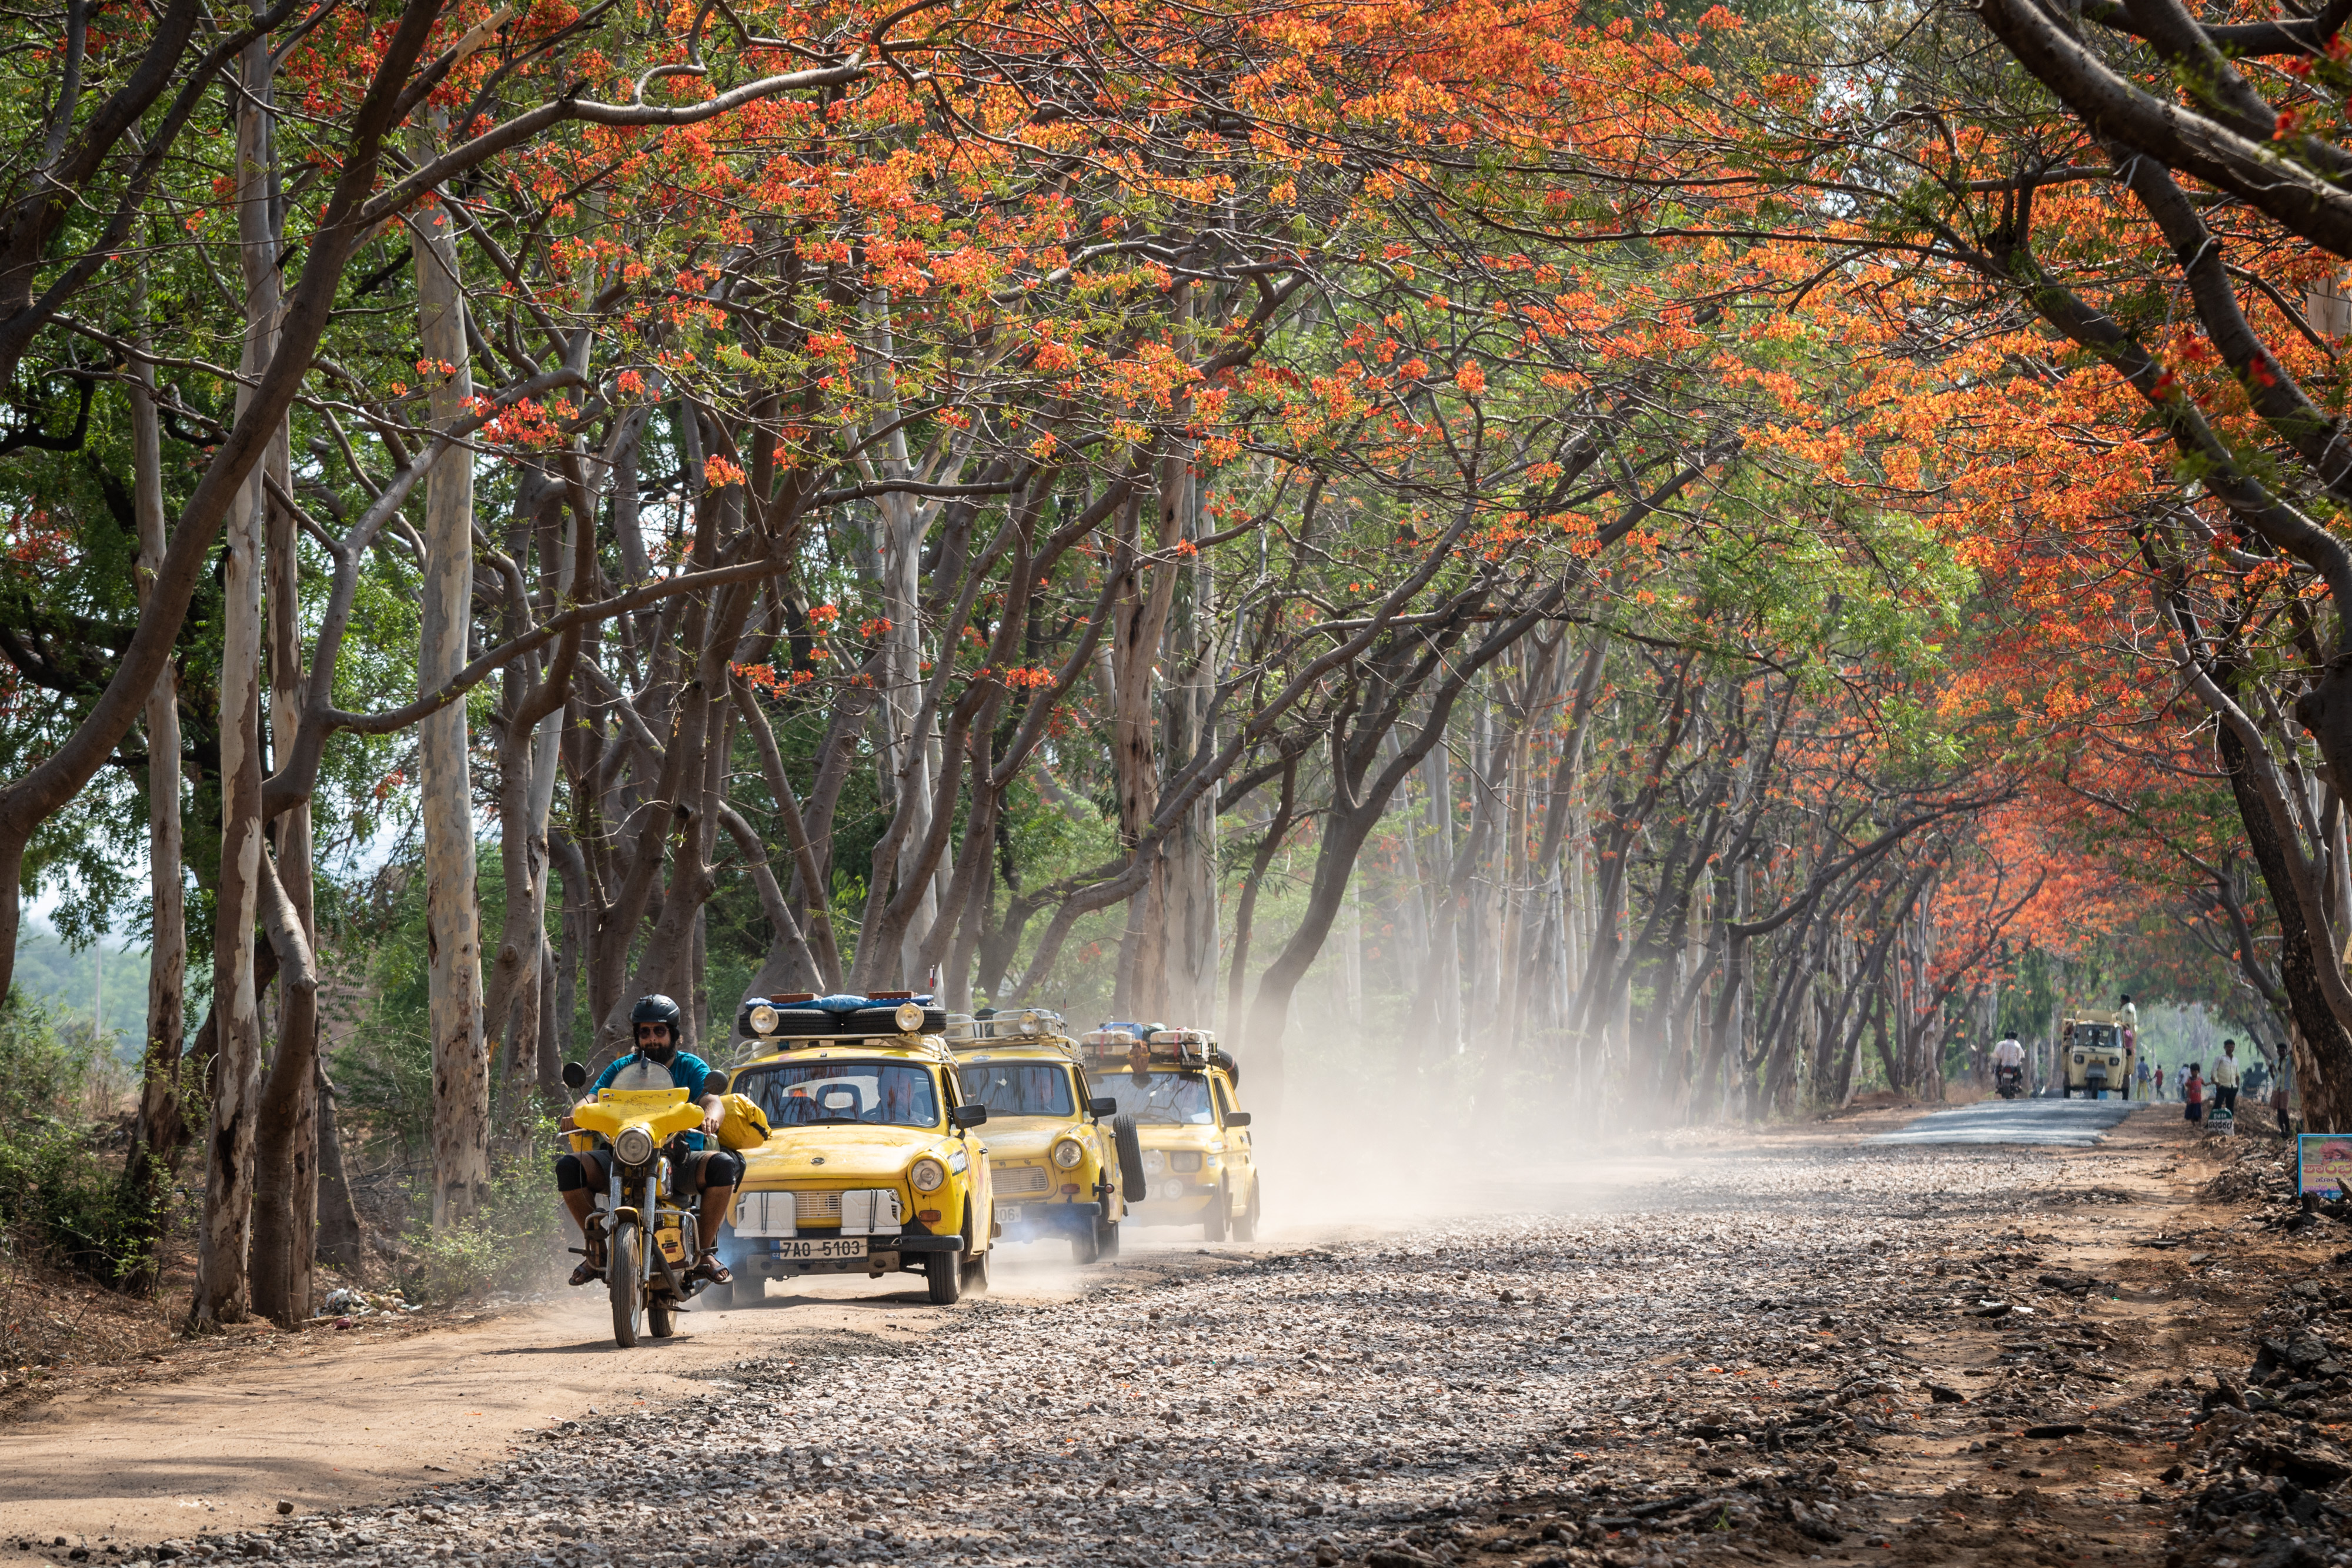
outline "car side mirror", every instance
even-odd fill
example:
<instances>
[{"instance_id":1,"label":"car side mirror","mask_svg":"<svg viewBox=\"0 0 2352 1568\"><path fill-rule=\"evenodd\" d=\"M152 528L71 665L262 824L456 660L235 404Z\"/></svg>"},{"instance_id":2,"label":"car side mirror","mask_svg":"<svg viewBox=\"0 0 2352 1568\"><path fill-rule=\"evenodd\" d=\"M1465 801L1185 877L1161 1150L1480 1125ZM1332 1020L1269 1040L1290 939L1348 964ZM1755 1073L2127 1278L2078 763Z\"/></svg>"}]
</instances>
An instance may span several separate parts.
<instances>
[{"instance_id":1,"label":"car side mirror","mask_svg":"<svg viewBox=\"0 0 2352 1568\"><path fill-rule=\"evenodd\" d=\"M1097 1117L1115 1115L1118 1110L1118 1101L1114 1097L1102 1096L1090 1098L1087 1105L1090 1114Z\"/></svg>"},{"instance_id":2,"label":"car side mirror","mask_svg":"<svg viewBox=\"0 0 2352 1568\"><path fill-rule=\"evenodd\" d=\"M1225 1116L1225 1125L1229 1127L1246 1127L1250 1125L1252 1118L1251 1113L1244 1112L1232 1112Z\"/></svg>"},{"instance_id":3,"label":"car side mirror","mask_svg":"<svg viewBox=\"0 0 2352 1568\"><path fill-rule=\"evenodd\" d=\"M584 1087L589 1082L589 1076L583 1065L576 1061L564 1063L561 1071L562 1082L570 1089L577 1090Z\"/></svg>"},{"instance_id":4,"label":"car side mirror","mask_svg":"<svg viewBox=\"0 0 2352 1568\"><path fill-rule=\"evenodd\" d=\"M988 1107L978 1104L956 1106L950 1110L950 1118L953 1124L961 1128L968 1129L984 1124L989 1118Z\"/></svg>"}]
</instances>

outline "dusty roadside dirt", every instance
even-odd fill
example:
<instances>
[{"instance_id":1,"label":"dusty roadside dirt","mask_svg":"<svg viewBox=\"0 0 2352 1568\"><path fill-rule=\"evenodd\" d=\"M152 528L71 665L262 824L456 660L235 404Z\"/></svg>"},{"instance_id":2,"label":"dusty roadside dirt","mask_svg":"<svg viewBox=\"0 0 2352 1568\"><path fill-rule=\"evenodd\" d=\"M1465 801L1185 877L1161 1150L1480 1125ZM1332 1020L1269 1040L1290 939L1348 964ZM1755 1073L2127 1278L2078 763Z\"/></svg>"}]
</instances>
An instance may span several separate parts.
<instances>
[{"instance_id":1,"label":"dusty roadside dirt","mask_svg":"<svg viewBox=\"0 0 2352 1568\"><path fill-rule=\"evenodd\" d=\"M2216 1371L2237 1375L2253 1357L2249 1322L2284 1275L2319 1269L2352 1235L2333 1223L2295 1238L2244 1223L2248 1206L2200 1196L2231 1159L2159 1107L2129 1119L2095 1150L2003 1150L2009 1202L1953 1215L1847 1192L1906 1227L1905 1272L1862 1293L1823 1286L1824 1310L1743 1299L1738 1280L1716 1281L1721 1329L1654 1343L1619 1372L1633 1414L1559 1433L1545 1468L1427 1511L1391 1512L1392 1544L1363 1553L1372 1568L1453 1562L1475 1551L1492 1564L1659 1560L1660 1497L1698 1498L1746 1487L1759 1516L1738 1528L1668 1538L1677 1563L1695 1553L1763 1562L1814 1559L2069 1567L2086 1559L2158 1563L2180 1490L2164 1479ZM99 1561L128 1562L152 1543L255 1529L289 1501L302 1519L464 1485L499 1471L559 1423L627 1418L709 1392L716 1369L911 1346L949 1316L912 1289L829 1281L748 1309L689 1315L677 1340L614 1351L597 1301L581 1297L425 1331L283 1336L215 1373L67 1394L0 1430L0 1564L67 1558L58 1537ZM1622 1210L1697 1170L1737 1199L1745 1170L1840 1183L1838 1161L1791 1166L1790 1156L1839 1155L1927 1108L1893 1104L1790 1130L1685 1135L1603 1161L1510 1171L1445 1192L1380 1193L1370 1207L1402 1226L1432 1216ZM1080 1289L1184 1291L1249 1258L1363 1242L1379 1227L1290 1225L1256 1249L1150 1240L1082 1281L1046 1247L1007 1256L994 1295L1003 1302L1065 1302ZM1788 1214L1790 1246L1802 1249L1805 1191L1782 1187L1757 1198ZM2007 1319L1976 1319L1959 1303L1984 1296L2014 1303ZM1885 1394L1854 1382L1867 1365L1886 1367ZM2021 1434L2053 1423L2084 1429L2044 1438Z\"/></svg>"},{"instance_id":2,"label":"dusty roadside dirt","mask_svg":"<svg viewBox=\"0 0 2352 1568\"><path fill-rule=\"evenodd\" d=\"M821 1282L796 1295L777 1289L761 1306L686 1314L674 1339L615 1349L602 1299L588 1292L436 1326L363 1319L348 1333L320 1328L292 1335L249 1330L242 1343L198 1351L217 1367L141 1381L138 1364L86 1373L73 1391L26 1408L0 1430L0 1562L21 1541L47 1548L58 1538L131 1545L271 1521L281 1500L306 1513L385 1499L472 1473L513 1453L522 1435L588 1414L626 1412L709 1392L697 1375L745 1357L789 1356L800 1343L850 1341L879 1346L920 1334L940 1312L928 1304L919 1278L910 1285ZM1012 1300L1062 1300L1070 1291L1069 1270L1043 1258L1005 1268L997 1294ZM1148 1257L1131 1265L1138 1275L1152 1271Z\"/></svg>"}]
</instances>

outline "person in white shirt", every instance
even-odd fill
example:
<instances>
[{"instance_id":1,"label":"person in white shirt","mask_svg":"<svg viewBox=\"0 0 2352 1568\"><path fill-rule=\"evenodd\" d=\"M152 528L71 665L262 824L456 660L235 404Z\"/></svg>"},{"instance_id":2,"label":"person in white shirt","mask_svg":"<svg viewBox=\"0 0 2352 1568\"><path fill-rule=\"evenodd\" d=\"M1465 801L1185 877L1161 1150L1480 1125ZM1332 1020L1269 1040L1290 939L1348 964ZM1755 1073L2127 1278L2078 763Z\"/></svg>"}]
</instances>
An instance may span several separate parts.
<instances>
[{"instance_id":1,"label":"person in white shirt","mask_svg":"<svg viewBox=\"0 0 2352 1568\"><path fill-rule=\"evenodd\" d=\"M2236 1044L2233 1039L2225 1039L2222 1044L2222 1055L2212 1063L2209 1082L2214 1092L2215 1110L2229 1112L2233 1117L2241 1080L2241 1063L2236 1054Z\"/></svg>"}]
</instances>

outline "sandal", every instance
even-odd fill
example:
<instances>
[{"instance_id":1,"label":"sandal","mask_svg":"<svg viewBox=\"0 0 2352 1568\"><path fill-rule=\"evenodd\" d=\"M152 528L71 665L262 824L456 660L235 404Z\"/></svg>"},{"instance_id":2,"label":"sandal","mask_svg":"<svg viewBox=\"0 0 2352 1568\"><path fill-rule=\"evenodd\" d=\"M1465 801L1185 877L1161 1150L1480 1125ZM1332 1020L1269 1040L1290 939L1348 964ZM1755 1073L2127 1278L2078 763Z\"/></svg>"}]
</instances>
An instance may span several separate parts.
<instances>
[{"instance_id":1,"label":"sandal","mask_svg":"<svg viewBox=\"0 0 2352 1568\"><path fill-rule=\"evenodd\" d=\"M716 1252L708 1255L689 1271L688 1278L703 1280L717 1285L727 1285L732 1283L732 1273L719 1260Z\"/></svg>"},{"instance_id":2,"label":"sandal","mask_svg":"<svg viewBox=\"0 0 2352 1568\"><path fill-rule=\"evenodd\" d=\"M601 1215L592 1213L588 1224L583 1229L583 1248L575 1249L583 1254L582 1260L572 1272L568 1283L574 1287L603 1280L605 1269L604 1227L601 1222Z\"/></svg>"}]
</instances>

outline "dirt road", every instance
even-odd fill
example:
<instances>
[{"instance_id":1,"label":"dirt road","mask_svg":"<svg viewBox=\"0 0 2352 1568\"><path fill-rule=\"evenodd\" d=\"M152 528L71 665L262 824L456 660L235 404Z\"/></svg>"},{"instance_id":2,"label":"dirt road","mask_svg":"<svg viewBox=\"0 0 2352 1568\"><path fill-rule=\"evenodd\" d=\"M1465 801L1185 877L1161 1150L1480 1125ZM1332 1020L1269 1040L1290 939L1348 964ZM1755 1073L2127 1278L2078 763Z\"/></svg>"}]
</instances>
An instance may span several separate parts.
<instances>
[{"instance_id":1,"label":"dirt road","mask_svg":"<svg viewBox=\"0 0 2352 1568\"><path fill-rule=\"evenodd\" d=\"M1294 1226L1255 1249L1164 1240L1080 1280L1043 1248L1035 1270L1004 1269L992 1298L947 1310L857 1283L689 1320L678 1341L618 1353L601 1336L593 1302L550 1308L375 1346L320 1339L252 1374L53 1406L0 1438L1 1563L64 1558L73 1546L118 1563L231 1549L287 1562L451 1560L505 1568L576 1568L654 1559L761 1568L853 1559L1443 1564L1476 1550L1492 1564L1783 1562L1900 1546L1906 1562L2158 1561L2177 1490L2163 1479L2197 1396L2173 1387L2186 1375L2245 1367L2247 1314L2273 1273L2342 1239L2253 1237L2197 1195L2218 1162L2168 1117L2141 1113L2091 1149L1864 1146L1894 1115L1763 1137L1717 1137L1608 1165L1521 1166L1473 1190L1380 1194L1390 1225Z\"/></svg>"}]
</instances>

